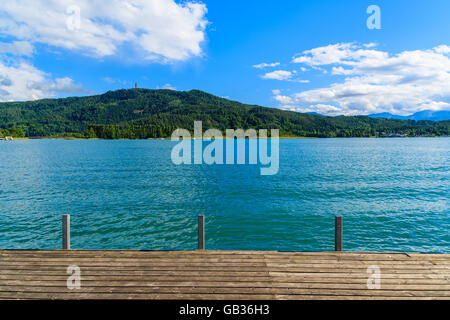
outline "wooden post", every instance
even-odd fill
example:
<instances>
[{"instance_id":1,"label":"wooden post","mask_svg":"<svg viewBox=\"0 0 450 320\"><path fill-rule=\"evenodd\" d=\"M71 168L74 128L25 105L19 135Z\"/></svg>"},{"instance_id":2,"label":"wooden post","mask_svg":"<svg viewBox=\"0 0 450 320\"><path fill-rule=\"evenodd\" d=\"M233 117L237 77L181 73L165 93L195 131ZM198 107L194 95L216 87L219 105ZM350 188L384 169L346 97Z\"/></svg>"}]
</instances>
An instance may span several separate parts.
<instances>
[{"instance_id":1,"label":"wooden post","mask_svg":"<svg viewBox=\"0 0 450 320\"><path fill-rule=\"evenodd\" d=\"M205 234L204 221L204 217L203 215L199 215L198 218L198 250L204 250L205 248Z\"/></svg>"},{"instance_id":2,"label":"wooden post","mask_svg":"<svg viewBox=\"0 0 450 320\"><path fill-rule=\"evenodd\" d=\"M70 250L70 215L63 215L62 218L62 246L64 250Z\"/></svg>"},{"instance_id":3,"label":"wooden post","mask_svg":"<svg viewBox=\"0 0 450 320\"><path fill-rule=\"evenodd\" d=\"M342 216L336 216L335 219L335 251L342 251Z\"/></svg>"}]
</instances>

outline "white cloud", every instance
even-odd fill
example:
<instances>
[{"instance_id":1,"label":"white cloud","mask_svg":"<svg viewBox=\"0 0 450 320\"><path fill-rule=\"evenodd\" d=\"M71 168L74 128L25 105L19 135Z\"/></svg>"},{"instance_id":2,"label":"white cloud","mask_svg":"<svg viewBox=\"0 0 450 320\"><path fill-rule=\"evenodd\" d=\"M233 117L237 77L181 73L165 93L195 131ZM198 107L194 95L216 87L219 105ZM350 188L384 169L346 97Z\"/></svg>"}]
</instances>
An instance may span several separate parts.
<instances>
[{"instance_id":1,"label":"white cloud","mask_svg":"<svg viewBox=\"0 0 450 320\"><path fill-rule=\"evenodd\" d=\"M438 53L445 54L449 54L450 52L450 46L445 45L441 45L434 48L434 50Z\"/></svg>"},{"instance_id":2,"label":"white cloud","mask_svg":"<svg viewBox=\"0 0 450 320\"><path fill-rule=\"evenodd\" d=\"M298 56L293 58L292 62L297 63L303 63L312 66L314 66L339 62L343 58L347 56L351 44L337 44L324 47L315 48L310 50L303 51L303 55Z\"/></svg>"},{"instance_id":3,"label":"white cloud","mask_svg":"<svg viewBox=\"0 0 450 320\"><path fill-rule=\"evenodd\" d=\"M266 79L281 80L287 80L291 78L293 73L290 71L281 70L277 70L275 71L269 72L263 75L262 78Z\"/></svg>"},{"instance_id":4,"label":"white cloud","mask_svg":"<svg viewBox=\"0 0 450 320\"><path fill-rule=\"evenodd\" d=\"M310 81L309 80L299 79L293 78L293 77L297 72L298 71L275 70L277 71L268 72L261 76L264 79L276 80L285 81L295 82L304 83L309 83Z\"/></svg>"},{"instance_id":5,"label":"white cloud","mask_svg":"<svg viewBox=\"0 0 450 320\"><path fill-rule=\"evenodd\" d=\"M279 95L281 92L282 91L278 89L274 89L273 91L272 89L272 93L275 95Z\"/></svg>"},{"instance_id":6,"label":"white cloud","mask_svg":"<svg viewBox=\"0 0 450 320\"><path fill-rule=\"evenodd\" d=\"M0 60L0 101L21 101L34 100L43 98L54 97L59 93L75 93L86 92L81 85L75 84L71 78L61 78L51 79L50 75L47 74L26 62L17 62L7 63Z\"/></svg>"},{"instance_id":7,"label":"white cloud","mask_svg":"<svg viewBox=\"0 0 450 320\"><path fill-rule=\"evenodd\" d=\"M32 56L34 49L33 45L26 41L13 41L12 43L8 43L0 42L0 54L11 54L15 56Z\"/></svg>"},{"instance_id":8,"label":"white cloud","mask_svg":"<svg viewBox=\"0 0 450 320\"><path fill-rule=\"evenodd\" d=\"M293 58L292 62L297 63L302 63L311 66L321 66L335 64L353 65L358 61L365 58L374 59L381 59L387 57L387 53L381 51L361 49L361 47L353 43L342 43L338 44L335 44L304 51L302 55ZM369 47L373 47L372 43Z\"/></svg>"},{"instance_id":9,"label":"white cloud","mask_svg":"<svg viewBox=\"0 0 450 320\"><path fill-rule=\"evenodd\" d=\"M162 88L162 89L175 90L176 90L176 87L172 86L173 85L166 83L168 84L165 84Z\"/></svg>"},{"instance_id":10,"label":"white cloud","mask_svg":"<svg viewBox=\"0 0 450 320\"><path fill-rule=\"evenodd\" d=\"M182 61L194 56L198 56L202 54L201 44L204 40L207 21L205 17L207 10L204 4L197 2L185 2L177 3L173 0L112 0L108 1L100 0L79 0L75 2L71 0L13 0L0 3L0 35L12 37L33 43L41 43L56 47L72 50L93 56L100 57L115 55L121 53L121 56L137 60L141 59L162 62Z\"/></svg>"},{"instance_id":11,"label":"white cloud","mask_svg":"<svg viewBox=\"0 0 450 320\"><path fill-rule=\"evenodd\" d=\"M258 68L275 67L280 65L279 61L274 63L263 63L255 65L253 65L254 68Z\"/></svg>"},{"instance_id":12,"label":"white cloud","mask_svg":"<svg viewBox=\"0 0 450 320\"><path fill-rule=\"evenodd\" d=\"M395 114L406 115L422 110L430 109L435 110L450 109L450 47L443 45L427 50L404 51L394 55L387 52L371 49L374 45L359 45L352 43L342 43L308 50L293 59L293 63L300 63L316 68L331 68L331 76L339 75L346 77L340 82L335 82L326 87L299 92L290 96L290 105L294 104L296 109L310 110L321 113L330 114L344 114L349 115L388 112ZM287 97L281 98L274 97L283 104L287 103ZM334 106L327 109L322 106Z\"/></svg>"},{"instance_id":13,"label":"white cloud","mask_svg":"<svg viewBox=\"0 0 450 320\"><path fill-rule=\"evenodd\" d=\"M71 78L66 77L64 78L57 78L53 81L45 80L47 81L29 82L27 84L27 89L34 89L46 92L56 93L60 92L69 93L78 93L84 91L81 85L75 84Z\"/></svg>"},{"instance_id":14,"label":"white cloud","mask_svg":"<svg viewBox=\"0 0 450 320\"><path fill-rule=\"evenodd\" d=\"M368 44L363 44L364 47L369 48L375 47L378 45L375 43L366 43Z\"/></svg>"},{"instance_id":15,"label":"white cloud","mask_svg":"<svg viewBox=\"0 0 450 320\"><path fill-rule=\"evenodd\" d=\"M291 97L278 94L274 96L274 99L283 104L294 104L295 102L296 101L292 98Z\"/></svg>"}]
</instances>

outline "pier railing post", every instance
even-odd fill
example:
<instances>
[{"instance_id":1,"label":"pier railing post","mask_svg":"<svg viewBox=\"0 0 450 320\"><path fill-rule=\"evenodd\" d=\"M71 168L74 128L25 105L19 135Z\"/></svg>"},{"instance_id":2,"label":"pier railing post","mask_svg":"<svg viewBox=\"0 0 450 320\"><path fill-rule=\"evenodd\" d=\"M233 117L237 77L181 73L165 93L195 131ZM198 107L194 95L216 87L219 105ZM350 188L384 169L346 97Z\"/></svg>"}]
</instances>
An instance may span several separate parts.
<instances>
[{"instance_id":1,"label":"pier railing post","mask_svg":"<svg viewBox=\"0 0 450 320\"><path fill-rule=\"evenodd\" d=\"M342 216L336 216L335 219L335 251L342 251Z\"/></svg>"},{"instance_id":2,"label":"pier railing post","mask_svg":"<svg viewBox=\"0 0 450 320\"><path fill-rule=\"evenodd\" d=\"M203 215L199 215L198 218L198 250L204 250L205 248L205 234L204 221L204 217Z\"/></svg>"},{"instance_id":3,"label":"pier railing post","mask_svg":"<svg viewBox=\"0 0 450 320\"><path fill-rule=\"evenodd\" d=\"M70 250L70 215L63 215L62 218L62 246L64 250Z\"/></svg>"}]
</instances>

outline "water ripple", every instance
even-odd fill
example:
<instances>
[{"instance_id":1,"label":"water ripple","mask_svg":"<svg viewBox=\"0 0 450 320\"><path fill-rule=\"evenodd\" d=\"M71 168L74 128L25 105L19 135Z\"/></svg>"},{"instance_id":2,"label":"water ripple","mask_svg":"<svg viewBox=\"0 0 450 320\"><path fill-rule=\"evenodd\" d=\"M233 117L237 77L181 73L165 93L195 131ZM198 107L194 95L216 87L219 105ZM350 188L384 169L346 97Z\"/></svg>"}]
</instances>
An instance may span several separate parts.
<instances>
[{"instance_id":1,"label":"water ripple","mask_svg":"<svg viewBox=\"0 0 450 320\"><path fill-rule=\"evenodd\" d=\"M358 251L397 251L450 252L449 172L450 138L422 138L417 139L317 139L311 140L283 139L280 143L280 171L276 176L260 176L258 166L210 166L204 165L176 166L171 163L170 154L173 143L169 141L91 141L35 140L0 143L0 248L57 249L61 244L61 214L72 214L72 247L83 249L125 249L184 250L195 249L197 233L196 218L200 213L206 216L206 240L208 249L309 251L334 250L334 215L344 215L344 249Z\"/></svg>"}]
</instances>

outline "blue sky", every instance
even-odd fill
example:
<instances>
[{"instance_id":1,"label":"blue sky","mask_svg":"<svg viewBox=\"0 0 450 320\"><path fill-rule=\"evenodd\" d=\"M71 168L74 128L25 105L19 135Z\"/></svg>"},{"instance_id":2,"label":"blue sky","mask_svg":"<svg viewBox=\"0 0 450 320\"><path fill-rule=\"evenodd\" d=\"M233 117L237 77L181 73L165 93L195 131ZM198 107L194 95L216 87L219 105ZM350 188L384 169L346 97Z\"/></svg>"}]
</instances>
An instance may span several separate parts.
<instances>
[{"instance_id":1,"label":"blue sky","mask_svg":"<svg viewBox=\"0 0 450 320\"><path fill-rule=\"evenodd\" d=\"M13 101L103 93L109 90L134 87L135 81L143 88L173 88L179 90L198 89L242 102L303 112L317 112L330 115L387 112L404 115L426 109L450 111L450 2L446 0L422 1L386 0L244 1L231 0L197 2L165 0L78 0L16 0L0 4L0 101ZM378 5L381 13L381 29L368 29L366 22L370 15L366 11L370 5Z\"/></svg>"}]
</instances>

